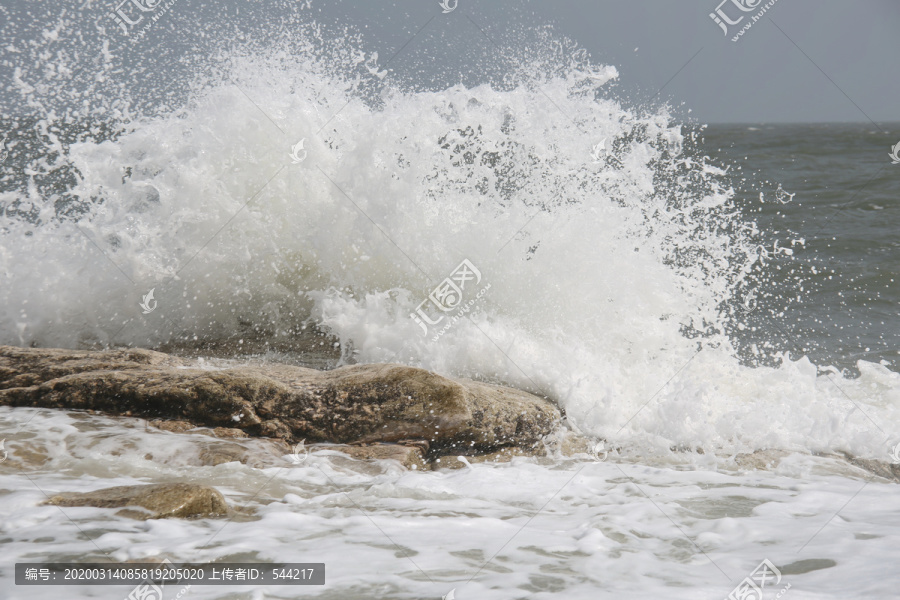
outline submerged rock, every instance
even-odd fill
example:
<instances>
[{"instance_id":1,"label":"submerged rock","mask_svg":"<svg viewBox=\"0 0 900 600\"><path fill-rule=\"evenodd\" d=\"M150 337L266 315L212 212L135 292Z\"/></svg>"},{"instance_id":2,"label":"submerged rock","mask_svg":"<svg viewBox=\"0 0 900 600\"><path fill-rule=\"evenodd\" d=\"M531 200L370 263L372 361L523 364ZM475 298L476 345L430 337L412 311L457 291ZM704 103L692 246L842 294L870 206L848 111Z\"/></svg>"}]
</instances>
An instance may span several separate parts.
<instances>
[{"instance_id":1,"label":"submerged rock","mask_svg":"<svg viewBox=\"0 0 900 600\"><path fill-rule=\"evenodd\" d=\"M241 439L249 437L247 433L239 429L219 427L214 429L199 427L191 423L185 421L171 420L155 420L147 422L147 425L165 431L176 433L196 433L221 438Z\"/></svg>"},{"instance_id":2,"label":"submerged rock","mask_svg":"<svg viewBox=\"0 0 900 600\"><path fill-rule=\"evenodd\" d=\"M153 519L173 517L183 518L209 516L222 516L228 514L228 505L220 492L213 487L182 483L166 483L142 485L113 487L85 493L63 493L51 497L45 504L67 507L81 507L85 506L104 508L137 507L144 510L129 508L116 512L120 515L140 519Z\"/></svg>"},{"instance_id":3,"label":"submerged rock","mask_svg":"<svg viewBox=\"0 0 900 600\"><path fill-rule=\"evenodd\" d=\"M209 446L201 450L199 454L199 458L200 464L207 466L215 466L232 462L238 462L243 464L247 464L251 462L251 457L249 452L244 448L238 445L227 445L221 444Z\"/></svg>"},{"instance_id":4,"label":"submerged rock","mask_svg":"<svg viewBox=\"0 0 900 600\"><path fill-rule=\"evenodd\" d=\"M767 470L777 468L782 459L789 455L789 452L775 449L764 449L757 450L752 453L740 453L735 455L734 460L735 464L744 469L761 470Z\"/></svg>"},{"instance_id":5,"label":"submerged rock","mask_svg":"<svg viewBox=\"0 0 900 600\"><path fill-rule=\"evenodd\" d=\"M396 444L378 444L369 446L351 446L347 445L323 446L318 448L338 451L356 460L387 459L398 460L405 468L413 470L422 470L427 468L425 454L421 448Z\"/></svg>"},{"instance_id":6,"label":"submerged rock","mask_svg":"<svg viewBox=\"0 0 900 600\"><path fill-rule=\"evenodd\" d=\"M877 476L885 479L900 483L900 464L890 463L878 460L861 458L850 455L846 453L839 454L848 462L853 465Z\"/></svg>"},{"instance_id":7,"label":"submerged rock","mask_svg":"<svg viewBox=\"0 0 900 600\"><path fill-rule=\"evenodd\" d=\"M531 448L517 447L507 447L488 453L483 454L466 456L462 455L458 456L444 456L435 460L431 464L431 470L450 469L461 469L471 464L484 463L504 463L509 462L516 457L540 457L546 455L546 448L541 445L537 445Z\"/></svg>"},{"instance_id":8,"label":"submerged rock","mask_svg":"<svg viewBox=\"0 0 900 600\"><path fill-rule=\"evenodd\" d=\"M278 437L292 444L300 441L354 444L423 442L430 458L450 454L474 454L491 452L508 447L531 448L556 427L561 412L549 402L526 392L469 380L444 377L422 369L393 364L354 365L323 372L295 366L267 364L211 367L194 361L148 350L134 349L98 352L0 346L0 405L96 410L111 415L182 421L167 427L174 431L187 431L193 427L219 428L220 436L236 437L242 432L256 436Z\"/></svg>"}]
</instances>

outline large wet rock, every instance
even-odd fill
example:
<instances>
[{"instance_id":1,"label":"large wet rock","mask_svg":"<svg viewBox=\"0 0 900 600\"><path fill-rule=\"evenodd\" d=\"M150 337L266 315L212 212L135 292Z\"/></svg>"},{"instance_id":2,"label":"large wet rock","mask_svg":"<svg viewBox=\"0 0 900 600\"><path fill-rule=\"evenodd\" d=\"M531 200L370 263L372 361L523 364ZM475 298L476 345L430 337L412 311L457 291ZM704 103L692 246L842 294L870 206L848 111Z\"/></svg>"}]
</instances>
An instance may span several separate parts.
<instances>
[{"instance_id":1,"label":"large wet rock","mask_svg":"<svg viewBox=\"0 0 900 600\"><path fill-rule=\"evenodd\" d=\"M468 380L447 378L425 370L394 364L354 365L326 371L283 365L213 366L156 352L138 349L98 352L0 346L0 404L94 410L108 414L183 421L194 426L240 430L254 436L278 437L289 442L363 444L380 442L410 444L424 443L430 456L490 452L506 447L531 448L555 428L561 414L550 402L522 391Z\"/></svg>"},{"instance_id":2,"label":"large wet rock","mask_svg":"<svg viewBox=\"0 0 900 600\"><path fill-rule=\"evenodd\" d=\"M173 517L186 518L191 517L222 516L228 514L228 506L222 494L213 487L181 483L155 484L113 487L85 493L64 493L50 497L46 504L67 507L88 507L111 508L134 507L140 508L126 508L116 514L139 519L153 519Z\"/></svg>"}]
</instances>

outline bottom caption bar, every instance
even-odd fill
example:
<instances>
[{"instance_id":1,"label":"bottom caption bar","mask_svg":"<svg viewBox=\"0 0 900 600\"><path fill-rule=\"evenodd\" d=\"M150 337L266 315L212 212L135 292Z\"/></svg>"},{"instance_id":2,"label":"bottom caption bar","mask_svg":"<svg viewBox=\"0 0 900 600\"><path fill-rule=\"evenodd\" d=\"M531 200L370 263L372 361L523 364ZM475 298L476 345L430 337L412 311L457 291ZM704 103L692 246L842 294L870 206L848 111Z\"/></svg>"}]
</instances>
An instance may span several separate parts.
<instances>
[{"instance_id":1,"label":"bottom caption bar","mask_svg":"<svg viewBox=\"0 0 900 600\"><path fill-rule=\"evenodd\" d=\"M166 562L158 563L15 563L15 585L112 585L169 584L211 585L325 585L325 563L218 563L214 564L182 563L178 564Z\"/></svg>"}]
</instances>

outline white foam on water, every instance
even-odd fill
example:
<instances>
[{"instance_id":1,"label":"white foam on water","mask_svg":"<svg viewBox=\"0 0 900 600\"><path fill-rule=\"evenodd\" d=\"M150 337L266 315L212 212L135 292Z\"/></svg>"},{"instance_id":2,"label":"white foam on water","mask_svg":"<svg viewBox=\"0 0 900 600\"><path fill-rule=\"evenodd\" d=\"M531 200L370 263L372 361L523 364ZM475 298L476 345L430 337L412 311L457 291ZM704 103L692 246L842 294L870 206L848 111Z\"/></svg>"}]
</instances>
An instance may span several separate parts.
<instances>
[{"instance_id":1,"label":"white foam on water","mask_svg":"<svg viewBox=\"0 0 900 600\"><path fill-rule=\"evenodd\" d=\"M894 507L895 484L864 480L865 473L840 461L795 453L771 462L769 470L743 470L726 460L706 457L688 471L623 462L576 459L516 459L510 464L475 464L459 470L412 472L391 461L359 462L314 448L306 462L296 466L285 455L258 469L235 462L209 467L190 460L214 438L147 430L136 420L107 418L63 411L3 408L0 417L7 422L30 420L7 442L11 457L0 465L3 475L0 527L6 557L18 561L116 561L167 558L174 562L241 561L326 563L326 587L274 588L191 586L191 598L283 598L440 598L455 588L457 598L505 598L724 597L766 557L784 571L778 591L788 584L797 598L892 597L898 580L889 567L900 558L894 539L900 527ZM250 518L134 521L105 509L38 506L53 493L159 481L182 481L217 486L232 506L246 506L254 514ZM7 598L58 598L61 590L71 598L125 598L128 586L14 587L9 567L0 576ZM166 597L174 597L181 586L167 586ZM32 462L26 477L21 468L23 460Z\"/></svg>"}]
</instances>

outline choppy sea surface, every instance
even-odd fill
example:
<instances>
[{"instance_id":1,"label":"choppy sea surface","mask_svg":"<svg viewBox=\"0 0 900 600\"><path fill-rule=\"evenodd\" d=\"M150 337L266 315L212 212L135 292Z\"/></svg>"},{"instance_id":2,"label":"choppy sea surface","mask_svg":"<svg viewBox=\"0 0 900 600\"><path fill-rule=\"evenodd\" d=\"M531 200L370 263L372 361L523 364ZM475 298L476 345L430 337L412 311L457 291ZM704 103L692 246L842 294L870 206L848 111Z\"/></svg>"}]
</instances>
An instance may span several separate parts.
<instances>
[{"instance_id":1,"label":"choppy sea surface","mask_svg":"<svg viewBox=\"0 0 900 600\"><path fill-rule=\"evenodd\" d=\"M179 78L148 95L117 74L144 75L133 54L57 52L49 70L47 48L97 40L48 34L21 45L6 96L18 99L4 111L0 195L0 344L78 348L135 346L243 361L276 360L321 367L389 361L510 385L547 397L566 411L566 426L605 443L606 457L557 455L425 472L407 471L394 462L356 462L332 452L315 452L302 465L265 453L257 441L236 441L259 459L199 467L210 437L148 430L143 422L62 411L0 408L7 458L0 463L0 597L25 598L125 598L122 587L16 588L13 562L135 560L162 556L174 562L326 562L326 586L299 589L192 586L187 598L250 598L459 598L724 598L766 558L781 571L765 598L893 598L898 585L896 484L857 465L890 464L900 439L900 263L898 175L887 154L900 135L898 124L706 125L685 121L666 108L617 97L614 83L621 75L544 30L529 32L526 43L501 39L491 61L477 66L482 82L417 85L418 62L389 65L352 36L331 34L300 12L286 25L236 40L213 28L178 65ZM52 493L168 480L212 484L247 512L239 518L137 522L100 509L39 506Z\"/></svg>"}]
</instances>

